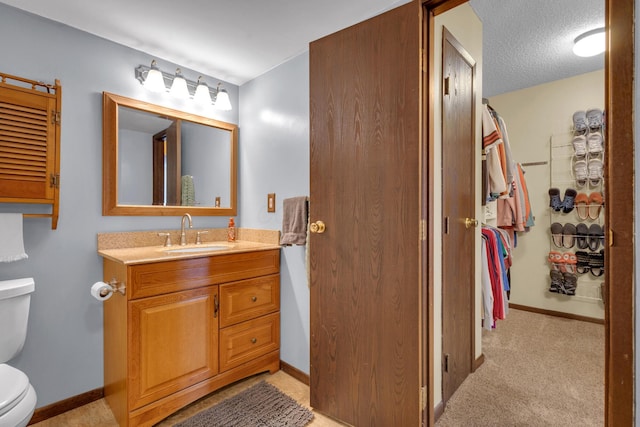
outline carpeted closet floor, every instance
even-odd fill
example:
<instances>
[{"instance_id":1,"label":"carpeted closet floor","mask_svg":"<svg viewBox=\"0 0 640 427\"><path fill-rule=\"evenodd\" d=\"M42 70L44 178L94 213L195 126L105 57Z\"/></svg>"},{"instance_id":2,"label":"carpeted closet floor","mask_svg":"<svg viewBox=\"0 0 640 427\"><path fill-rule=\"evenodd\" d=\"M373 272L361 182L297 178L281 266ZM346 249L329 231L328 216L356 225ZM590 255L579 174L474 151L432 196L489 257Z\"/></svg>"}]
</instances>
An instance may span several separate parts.
<instances>
[{"instance_id":1,"label":"carpeted closet floor","mask_svg":"<svg viewBox=\"0 0 640 427\"><path fill-rule=\"evenodd\" d=\"M436 424L437 427L470 426L602 426L604 422L604 325L549 316L511 309L506 320L499 321L495 331L483 331L483 351L486 361L475 373L471 374L448 402L444 413Z\"/></svg>"}]
</instances>

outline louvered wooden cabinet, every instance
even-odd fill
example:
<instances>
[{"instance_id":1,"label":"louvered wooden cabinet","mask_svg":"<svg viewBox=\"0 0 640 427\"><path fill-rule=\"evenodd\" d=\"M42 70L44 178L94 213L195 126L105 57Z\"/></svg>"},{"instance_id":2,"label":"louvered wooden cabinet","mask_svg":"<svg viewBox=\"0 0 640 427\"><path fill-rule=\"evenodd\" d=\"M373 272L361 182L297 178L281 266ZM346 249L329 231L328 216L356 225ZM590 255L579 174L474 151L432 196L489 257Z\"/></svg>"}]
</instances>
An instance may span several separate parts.
<instances>
[{"instance_id":1,"label":"louvered wooden cabinet","mask_svg":"<svg viewBox=\"0 0 640 427\"><path fill-rule=\"evenodd\" d=\"M51 85L1 73L0 75L0 203L30 203L51 205L51 214L30 214L26 216L52 217L52 229L56 229L59 209L61 85L58 80Z\"/></svg>"}]
</instances>

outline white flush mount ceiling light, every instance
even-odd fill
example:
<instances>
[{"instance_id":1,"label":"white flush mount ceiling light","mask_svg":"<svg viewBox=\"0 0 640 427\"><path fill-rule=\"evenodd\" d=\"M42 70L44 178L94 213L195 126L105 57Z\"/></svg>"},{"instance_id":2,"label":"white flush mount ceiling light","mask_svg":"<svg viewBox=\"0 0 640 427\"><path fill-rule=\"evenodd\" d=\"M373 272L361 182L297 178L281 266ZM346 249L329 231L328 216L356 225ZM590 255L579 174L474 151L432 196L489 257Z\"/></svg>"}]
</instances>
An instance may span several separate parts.
<instances>
[{"instance_id":1,"label":"white flush mount ceiling light","mask_svg":"<svg viewBox=\"0 0 640 427\"><path fill-rule=\"evenodd\" d=\"M597 55L605 51L605 28L601 27L584 33L577 37L574 42L573 52L578 56L583 57L589 57Z\"/></svg>"},{"instance_id":2,"label":"white flush mount ceiling light","mask_svg":"<svg viewBox=\"0 0 640 427\"><path fill-rule=\"evenodd\" d=\"M154 92L165 92L180 98L190 98L202 105L208 105L213 104L215 108L222 110L231 110L232 106L227 91L223 88L220 82L215 89L211 89L206 83L200 75L197 82L184 78L180 69L178 68L175 74L170 74L160 70L155 60L153 60L150 66L141 65L135 68L135 78L147 89Z\"/></svg>"}]
</instances>

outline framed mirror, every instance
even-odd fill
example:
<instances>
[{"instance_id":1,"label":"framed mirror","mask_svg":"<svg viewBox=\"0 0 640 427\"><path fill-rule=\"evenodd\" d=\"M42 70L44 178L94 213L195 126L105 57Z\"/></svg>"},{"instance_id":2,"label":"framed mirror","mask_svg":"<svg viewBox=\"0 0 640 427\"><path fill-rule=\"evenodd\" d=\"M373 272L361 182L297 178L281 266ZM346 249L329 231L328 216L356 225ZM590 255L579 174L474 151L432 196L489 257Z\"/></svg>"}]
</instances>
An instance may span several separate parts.
<instances>
[{"instance_id":1,"label":"framed mirror","mask_svg":"<svg viewBox=\"0 0 640 427\"><path fill-rule=\"evenodd\" d=\"M103 96L103 215L180 216L187 212L197 216L234 216L237 212L237 145L238 129L236 125L105 92Z\"/></svg>"}]
</instances>

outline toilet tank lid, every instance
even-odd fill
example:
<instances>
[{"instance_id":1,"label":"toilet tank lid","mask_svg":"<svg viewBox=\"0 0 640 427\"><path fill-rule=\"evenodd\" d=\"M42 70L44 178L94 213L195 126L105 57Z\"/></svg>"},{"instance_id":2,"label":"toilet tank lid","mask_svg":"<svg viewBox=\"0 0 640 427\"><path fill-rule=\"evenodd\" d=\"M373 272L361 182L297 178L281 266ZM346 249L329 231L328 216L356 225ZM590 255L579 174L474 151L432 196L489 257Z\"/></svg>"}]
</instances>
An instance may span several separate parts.
<instances>
[{"instance_id":1,"label":"toilet tank lid","mask_svg":"<svg viewBox=\"0 0 640 427\"><path fill-rule=\"evenodd\" d=\"M35 283L33 278L19 278L21 279L4 280L0 281L0 300L14 297L30 293L34 291L35 287Z\"/></svg>"}]
</instances>

